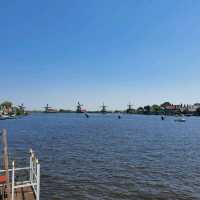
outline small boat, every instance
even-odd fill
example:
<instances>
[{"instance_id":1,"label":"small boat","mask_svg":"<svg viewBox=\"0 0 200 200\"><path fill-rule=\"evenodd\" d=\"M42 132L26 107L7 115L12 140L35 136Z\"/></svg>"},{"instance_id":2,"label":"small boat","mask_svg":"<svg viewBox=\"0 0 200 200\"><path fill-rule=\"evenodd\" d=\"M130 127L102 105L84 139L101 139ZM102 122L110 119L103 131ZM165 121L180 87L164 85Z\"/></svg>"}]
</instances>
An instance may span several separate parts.
<instances>
[{"instance_id":1,"label":"small boat","mask_svg":"<svg viewBox=\"0 0 200 200\"><path fill-rule=\"evenodd\" d=\"M16 119L16 116L12 115L10 117L9 115L7 119Z\"/></svg>"},{"instance_id":2,"label":"small boat","mask_svg":"<svg viewBox=\"0 0 200 200\"><path fill-rule=\"evenodd\" d=\"M0 120L4 120L9 119L9 116L7 115L0 115Z\"/></svg>"},{"instance_id":3,"label":"small boat","mask_svg":"<svg viewBox=\"0 0 200 200\"><path fill-rule=\"evenodd\" d=\"M178 118L173 121L177 122L186 122L186 119L182 118Z\"/></svg>"},{"instance_id":4,"label":"small boat","mask_svg":"<svg viewBox=\"0 0 200 200\"><path fill-rule=\"evenodd\" d=\"M0 115L0 120L13 119L17 118L16 117L16 115Z\"/></svg>"},{"instance_id":5,"label":"small boat","mask_svg":"<svg viewBox=\"0 0 200 200\"><path fill-rule=\"evenodd\" d=\"M185 114L186 117L190 117L194 115L191 114Z\"/></svg>"}]
</instances>

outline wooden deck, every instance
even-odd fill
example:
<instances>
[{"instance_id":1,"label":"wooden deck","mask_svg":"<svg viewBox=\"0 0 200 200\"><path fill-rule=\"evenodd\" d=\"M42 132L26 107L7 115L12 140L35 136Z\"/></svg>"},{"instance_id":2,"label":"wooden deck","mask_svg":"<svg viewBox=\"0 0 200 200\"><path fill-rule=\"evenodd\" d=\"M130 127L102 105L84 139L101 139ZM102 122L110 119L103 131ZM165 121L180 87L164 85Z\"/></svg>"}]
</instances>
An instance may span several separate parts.
<instances>
[{"instance_id":1,"label":"wooden deck","mask_svg":"<svg viewBox=\"0 0 200 200\"><path fill-rule=\"evenodd\" d=\"M36 199L33 191L32 187L27 187L25 188L20 188L16 190L14 199L17 200L34 200Z\"/></svg>"},{"instance_id":2,"label":"wooden deck","mask_svg":"<svg viewBox=\"0 0 200 200\"><path fill-rule=\"evenodd\" d=\"M19 188L15 190L14 200L36 200L36 198L34 193L32 187L26 187L22 188ZM0 200L10 200L12 199L9 199L9 195L4 196L4 199L0 194ZM2 192L2 187L1 190Z\"/></svg>"},{"instance_id":3,"label":"wooden deck","mask_svg":"<svg viewBox=\"0 0 200 200\"><path fill-rule=\"evenodd\" d=\"M7 132L4 128L2 132L3 154L3 170L0 170L0 200L39 200L40 198L40 165L37 158L32 150L30 150L30 167L19 168L15 168L15 164L14 160L12 163L12 167L10 170L9 167L8 151L7 144ZM21 176L26 179L20 182L16 182L16 173L14 172L22 171L24 170L28 170L28 174L30 174L29 178Z\"/></svg>"}]
</instances>

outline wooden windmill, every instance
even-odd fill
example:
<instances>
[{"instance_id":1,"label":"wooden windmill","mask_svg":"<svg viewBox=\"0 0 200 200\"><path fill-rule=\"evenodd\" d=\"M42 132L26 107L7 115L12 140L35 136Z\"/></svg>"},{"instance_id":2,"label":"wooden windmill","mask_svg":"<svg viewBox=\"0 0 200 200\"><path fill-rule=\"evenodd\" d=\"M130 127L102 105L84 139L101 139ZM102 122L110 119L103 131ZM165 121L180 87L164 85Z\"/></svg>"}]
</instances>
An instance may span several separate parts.
<instances>
[{"instance_id":1,"label":"wooden windmill","mask_svg":"<svg viewBox=\"0 0 200 200\"><path fill-rule=\"evenodd\" d=\"M82 109L83 104L80 104L80 102L78 102L76 112L78 113L82 113L83 112Z\"/></svg>"},{"instance_id":2,"label":"wooden windmill","mask_svg":"<svg viewBox=\"0 0 200 200\"><path fill-rule=\"evenodd\" d=\"M104 113L108 112L107 111L106 108L108 107L104 105L104 102L103 105L101 107L101 111L99 112Z\"/></svg>"},{"instance_id":3,"label":"wooden windmill","mask_svg":"<svg viewBox=\"0 0 200 200\"><path fill-rule=\"evenodd\" d=\"M127 110L126 109L127 113L133 113L134 109L131 107L133 106L130 102L128 105L128 109Z\"/></svg>"}]
</instances>

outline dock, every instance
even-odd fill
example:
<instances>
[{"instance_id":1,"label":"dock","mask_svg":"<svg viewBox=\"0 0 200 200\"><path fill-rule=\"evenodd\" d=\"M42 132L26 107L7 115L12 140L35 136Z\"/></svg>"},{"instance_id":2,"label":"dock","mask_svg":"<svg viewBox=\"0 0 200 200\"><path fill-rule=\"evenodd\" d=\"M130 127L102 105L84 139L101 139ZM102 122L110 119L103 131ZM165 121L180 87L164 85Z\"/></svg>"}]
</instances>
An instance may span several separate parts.
<instances>
[{"instance_id":1,"label":"dock","mask_svg":"<svg viewBox=\"0 0 200 200\"><path fill-rule=\"evenodd\" d=\"M3 152L3 168L0 172L0 200L40 200L40 164L33 150L31 149L29 153L30 154L29 161L30 161L29 166L18 168L15 167L15 161L12 161L12 168L9 168L8 148L7 143L7 132L4 128L2 132ZM20 176L20 182L18 179Z\"/></svg>"},{"instance_id":2,"label":"dock","mask_svg":"<svg viewBox=\"0 0 200 200\"><path fill-rule=\"evenodd\" d=\"M31 187L27 187L25 188L21 188L16 190L15 192L14 199L17 200L34 200L36 199L33 191Z\"/></svg>"}]
</instances>

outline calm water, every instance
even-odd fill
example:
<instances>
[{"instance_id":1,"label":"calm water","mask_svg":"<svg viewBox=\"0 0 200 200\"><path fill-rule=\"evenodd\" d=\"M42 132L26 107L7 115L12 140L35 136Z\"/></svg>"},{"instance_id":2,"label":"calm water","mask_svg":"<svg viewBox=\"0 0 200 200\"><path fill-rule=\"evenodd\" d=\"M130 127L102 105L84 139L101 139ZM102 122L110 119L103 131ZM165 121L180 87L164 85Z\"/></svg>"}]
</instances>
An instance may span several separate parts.
<instances>
[{"instance_id":1,"label":"calm water","mask_svg":"<svg viewBox=\"0 0 200 200\"><path fill-rule=\"evenodd\" d=\"M13 120L0 121L0 128L7 128L9 132L9 146L10 156L15 158L19 167L23 160L28 165L28 159L24 160L27 156L28 148L33 148L37 153L41 162L41 199L44 200L103 200L187 200L193 200L200 199L200 118L191 117L187 119L187 123L175 123L171 117L162 122L159 116L148 116L124 115L121 119L117 119L117 115L93 115L88 119L80 114L35 114L24 118Z\"/></svg>"}]
</instances>

